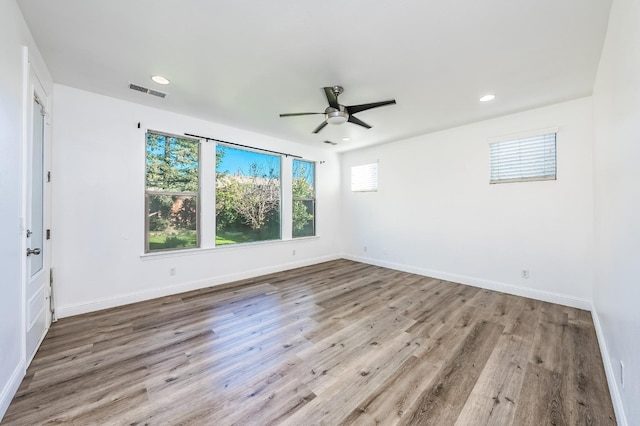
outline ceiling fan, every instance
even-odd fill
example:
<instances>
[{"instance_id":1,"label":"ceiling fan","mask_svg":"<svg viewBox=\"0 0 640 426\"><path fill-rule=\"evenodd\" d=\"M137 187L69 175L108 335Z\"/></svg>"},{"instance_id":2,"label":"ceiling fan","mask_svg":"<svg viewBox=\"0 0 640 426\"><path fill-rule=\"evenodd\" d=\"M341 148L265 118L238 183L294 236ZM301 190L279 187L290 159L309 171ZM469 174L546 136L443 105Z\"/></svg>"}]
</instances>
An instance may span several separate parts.
<instances>
[{"instance_id":1,"label":"ceiling fan","mask_svg":"<svg viewBox=\"0 0 640 426\"><path fill-rule=\"evenodd\" d=\"M346 106L338 104L338 97L344 90L341 86L323 87L329 105L324 112L285 113L280 115L280 117L296 116L322 114L325 114L325 119L312 133L317 133L321 130L328 124L341 124L348 121L348 122L359 125L368 129L372 127L371 126L355 117L353 114L370 109L388 105L396 104L396 100L391 100L350 106Z\"/></svg>"}]
</instances>

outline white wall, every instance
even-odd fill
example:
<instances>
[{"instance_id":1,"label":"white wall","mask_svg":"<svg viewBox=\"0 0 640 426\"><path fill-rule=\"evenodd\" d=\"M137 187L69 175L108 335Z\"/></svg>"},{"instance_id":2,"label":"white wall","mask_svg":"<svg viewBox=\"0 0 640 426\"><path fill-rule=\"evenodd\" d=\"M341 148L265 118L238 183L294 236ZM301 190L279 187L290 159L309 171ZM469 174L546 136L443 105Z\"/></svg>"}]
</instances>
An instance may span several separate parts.
<instances>
[{"instance_id":1,"label":"white wall","mask_svg":"<svg viewBox=\"0 0 640 426\"><path fill-rule=\"evenodd\" d=\"M592 284L593 241L592 106L590 97L578 100L344 154L342 163L343 221L350 226L345 233L344 251L350 258L468 284L480 286L584 308L590 308ZM558 126L557 148L558 176L556 181L531 182L489 185L488 139ZM352 193L349 188L351 166L379 161L379 191L371 193ZM522 268L531 271L528 279L521 278Z\"/></svg>"},{"instance_id":2,"label":"white wall","mask_svg":"<svg viewBox=\"0 0 640 426\"><path fill-rule=\"evenodd\" d=\"M638 268L640 257L640 49L640 2L633 0L615 0L611 10L608 30L594 90L595 144L595 223L596 277L594 293L594 315L600 322L601 341L606 344L605 364L612 379L610 385L619 418L624 410L629 425L640 425L640 286L638 278ZM625 364L625 387L621 387L620 372L620 360Z\"/></svg>"},{"instance_id":3,"label":"white wall","mask_svg":"<svg viewBox=\"0 0 640 426\"><path fill-rule=\"evenodd\" d=\"M23 93L25 69L23 65L24 47L28 47L28 57L34 69L36 69L46 88L51 87L51 79L44 65L17 5L14 1L0 1L0 26L2 35L0 39L0 192L2 199L0 210L0 269L2 276L0 287L0 420L5 412L25 372L23 317L23 269L25 242L22 220L24 207L22 190L23 186L23 151L24 147L23 130Z\"/></svg>"},{"instance_id":4,"label":"white wall","mask_svg":"<svg viewBox=\"0 0 640 426\"><path fill-rule=\"evenodd\" d=\"M54 286L58 316L65 316L225 282L336 258L338 254L340 182L339 156L326 151L233 128L106 97L55 84L54 150L53 248ZM248 145L299 155L307 159L326 162L317 166L317 226L319 238L295 240L202 250L190 253L144 257L144 213L145 129L150 129L177 134L192 133ZM176 268L176 276L169 276L169 268Z\"/></svg>"}]
</instances>

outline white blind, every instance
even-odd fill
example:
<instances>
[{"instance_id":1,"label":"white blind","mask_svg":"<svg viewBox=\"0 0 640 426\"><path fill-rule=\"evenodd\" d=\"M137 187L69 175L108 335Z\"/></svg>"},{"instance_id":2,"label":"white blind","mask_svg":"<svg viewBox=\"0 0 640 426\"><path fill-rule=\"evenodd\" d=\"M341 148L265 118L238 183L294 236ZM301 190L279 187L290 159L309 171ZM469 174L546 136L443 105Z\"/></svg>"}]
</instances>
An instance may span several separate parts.
<instances>
[{"instance_id":1,"label":"white blind","mask_svg":"<svg viewBox=\"0 0 640 426\"><path fill-rule=\"evenodd\" d=\"M373 163L364 165L351 167L351 191L356 192L377 191L378 187L378 163Z\"/></svg>"},{"instance_id":2,"label":"white blind","mask_svg":"<svg viewBox=\"0 0 640 426\"><path fill-rule=\"evenodd\" d=\"M490 143L490 183L498 183L537 180L556 180L556 133L548 133L531 137Z\"/></svg>"}]
</instances>

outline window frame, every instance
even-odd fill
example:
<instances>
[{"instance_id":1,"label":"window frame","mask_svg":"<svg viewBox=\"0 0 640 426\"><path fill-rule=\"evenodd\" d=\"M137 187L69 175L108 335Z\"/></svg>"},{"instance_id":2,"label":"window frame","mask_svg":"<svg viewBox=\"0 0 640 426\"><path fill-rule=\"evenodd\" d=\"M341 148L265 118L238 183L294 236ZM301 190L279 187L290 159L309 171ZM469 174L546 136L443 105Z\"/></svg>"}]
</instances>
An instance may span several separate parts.
<instances>
[{"instance_id":1,"label":"window frame","mask_svg":"<svg viewBox=\"0 0 640 426\"><path fill-rule=\"evenodd\" d=\"M149 254L175 252L185 250L192 250L201 248L201 207L202 157L201 140L199 139L187 136L174 134L166 132L146 129L144 141L145 146L144 176L145 216L144 254ZM167 137L191 141L197 144L198 150L198 154L197 158L198 166L197 183L198 191L183 191L149 190L148 185L147 162L147 151L148 135L150 133ZM187 247L177 247L151 250L149 238L150 236L150 219L149 215L150 203L150 197L155 195L174 196L195 197L196 201L196 245Z\"/></svg>"},{"instance_id":2,"label":"window frame","mask_svg":"<svg viewBox=\"0 0 640 426\"><path fill-rule=\"evenodd\" d=\"M293 158L291 162L292 180L291 178L292 187L291 191L292 195L292 201L291 205L292 219L291 223L292 239L305 238L313 237L317 236L317 224L316 220L317 204L317 164L315 161L303 159ZM297 197L293 195L293 183L295 178L294 173L294 164L296 161L311 164L313 167L313 197ZM311 235L302 235L296 236L295 233L293 219L293 212L295 201L312 201L313 207L312 231Z\"/></svg>"}]
</instances>

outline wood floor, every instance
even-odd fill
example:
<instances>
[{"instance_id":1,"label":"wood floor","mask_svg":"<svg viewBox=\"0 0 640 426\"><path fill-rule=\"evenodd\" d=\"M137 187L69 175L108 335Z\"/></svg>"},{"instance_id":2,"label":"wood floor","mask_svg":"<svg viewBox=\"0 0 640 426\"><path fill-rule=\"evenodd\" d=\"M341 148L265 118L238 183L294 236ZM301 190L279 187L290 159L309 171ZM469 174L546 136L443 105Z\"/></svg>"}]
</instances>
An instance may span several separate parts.
<instances>
[{"instance_id":1,"label":"wood floor","mask_svg":"<svg viewBox=\"0 0 640 426\"><path fill-rule=\"evenodd\" d=\"M210 288L61 320L52 326L4 418L2 425L74 424L143 425L147 424L242 425L590 425L616 424L591 317L589 312L344 260L339 260L249 280L222 288Z\"/></svg>"}]
</instances>

